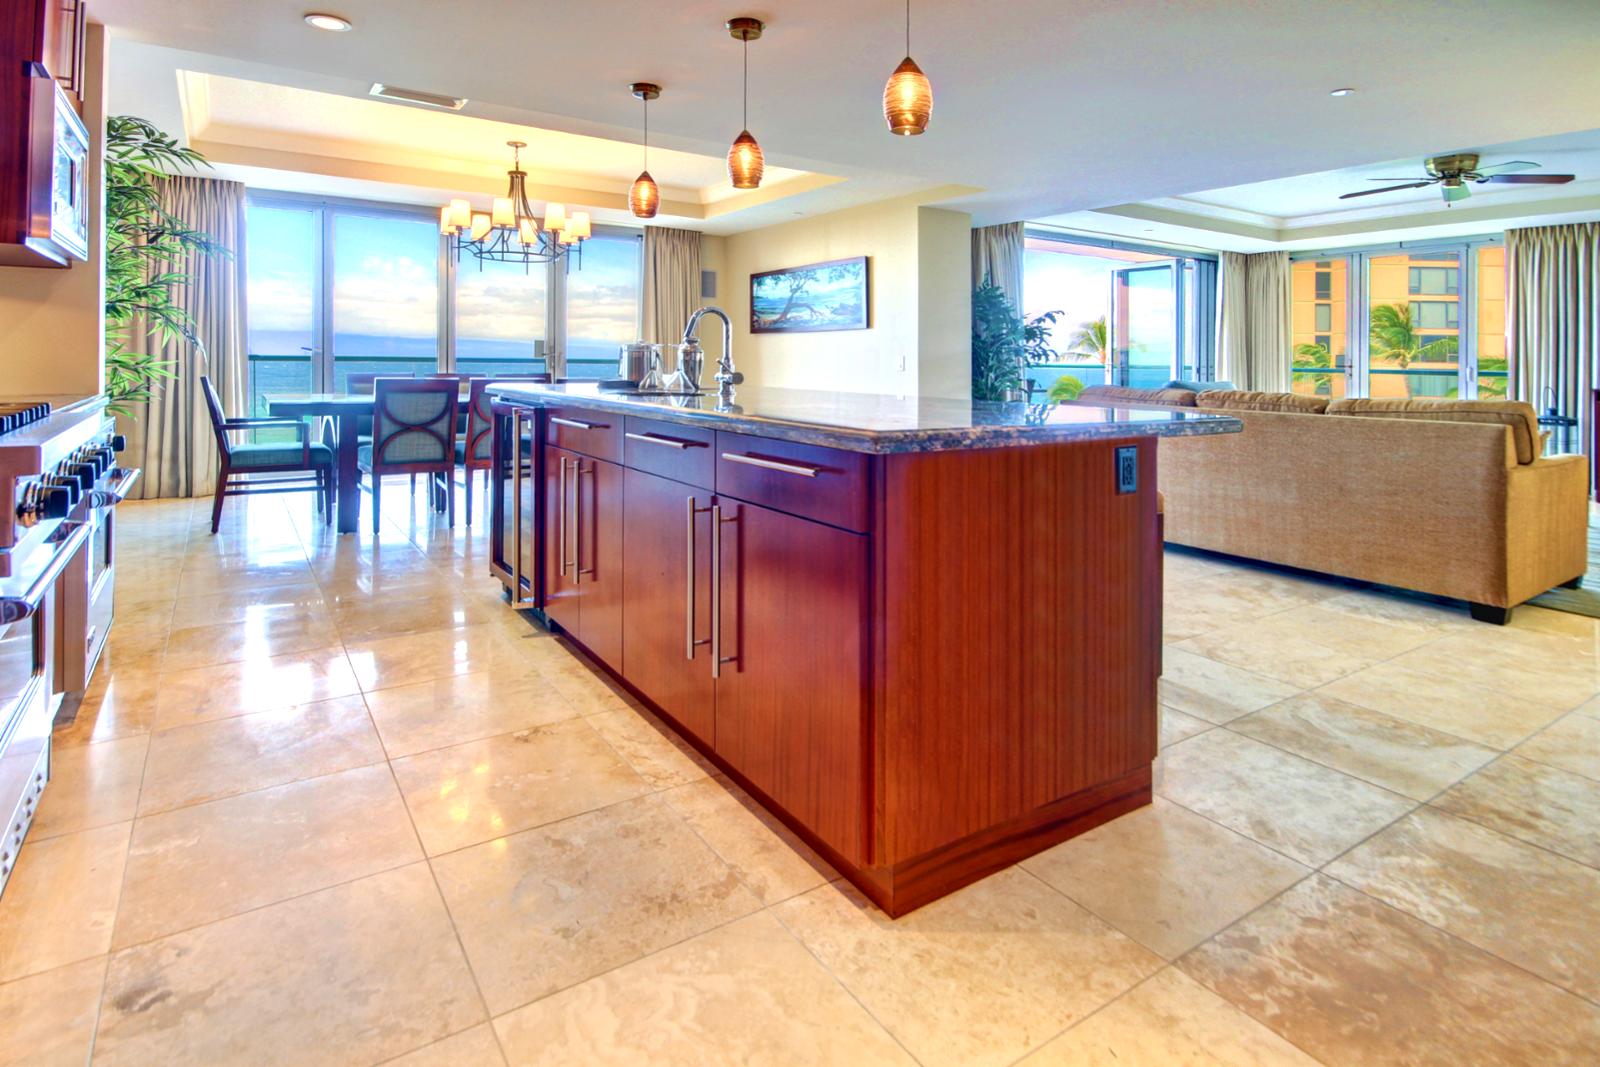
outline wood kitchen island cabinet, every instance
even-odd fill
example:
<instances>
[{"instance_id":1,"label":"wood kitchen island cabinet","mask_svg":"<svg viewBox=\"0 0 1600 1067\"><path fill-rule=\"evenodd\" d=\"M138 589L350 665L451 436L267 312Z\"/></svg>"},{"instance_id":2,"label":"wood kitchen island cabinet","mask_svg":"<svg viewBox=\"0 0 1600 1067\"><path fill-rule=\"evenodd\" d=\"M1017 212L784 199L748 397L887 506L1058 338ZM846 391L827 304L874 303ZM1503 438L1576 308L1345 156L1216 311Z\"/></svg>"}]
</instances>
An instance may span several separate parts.
<instances>
[{"instance_id":1,"label":"wood kitchen island cabinet","mask_svg":"<svg viewBox=\"0 0 1600 1067\"><path fill-rule=\"evenodd\" d=\"M496 389L496 531L519 498L534 567L491 566L517 599L577 643L818 850L888 914L899 915L997 869L1149 801L1156 746L1161 552L1154 483L1158 436L1238 431L1231 417L1065 405L1056 409L741 388L737 402L598 393L592 386L509 383Z\"/></svg>"}]
</instances>

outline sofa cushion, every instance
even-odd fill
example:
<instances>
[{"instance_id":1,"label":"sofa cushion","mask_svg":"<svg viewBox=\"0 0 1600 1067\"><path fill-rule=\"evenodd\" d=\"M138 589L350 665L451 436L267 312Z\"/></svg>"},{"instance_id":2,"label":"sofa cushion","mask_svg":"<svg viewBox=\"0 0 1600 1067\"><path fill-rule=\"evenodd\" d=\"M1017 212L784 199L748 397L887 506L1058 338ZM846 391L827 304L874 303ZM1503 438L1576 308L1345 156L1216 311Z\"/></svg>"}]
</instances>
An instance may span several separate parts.
<instances>
[{"instance_id":1,"label":"sofa cushion","mask_svg":"<svg viewBox=\"0 0 1600 1067\"><path fill-rule=\"evenodd\" d=\"M1206 390L1197 395L1196 406L1203 409L1241 411L1264 411L1299 414L1322 414L1328 407L1328 398L1293 393L1240 390Z\"/></svg>"},{"instance_id":2,"label":"sofa cushion","mask_svg":"<svg viewBox=\"0 0 1600 1067\"><path fill-rule=\"evenodd\" d=\"M1539 453L1539 430L1536 413L1531 405L1523 401L1491 400L1347 398L1333 401L1328 407L1327 414L1365 417L1500 424L1511 428L1518 464L1533 464Z\"/></svg>"},{"instance_id":3,"label":"sofa cushion","mask_svg":"<svg viewBox=\"0 0 1600 1067\"><path fill-rule=\"evenodd\" d=\"M1192 407L1195 403L1196 392L1181 388L1150 389L1108 385L1097 385L1083 389L1077 399L1081 402L1104 404L1148 404Z\"/></svg>"}]
</instances>

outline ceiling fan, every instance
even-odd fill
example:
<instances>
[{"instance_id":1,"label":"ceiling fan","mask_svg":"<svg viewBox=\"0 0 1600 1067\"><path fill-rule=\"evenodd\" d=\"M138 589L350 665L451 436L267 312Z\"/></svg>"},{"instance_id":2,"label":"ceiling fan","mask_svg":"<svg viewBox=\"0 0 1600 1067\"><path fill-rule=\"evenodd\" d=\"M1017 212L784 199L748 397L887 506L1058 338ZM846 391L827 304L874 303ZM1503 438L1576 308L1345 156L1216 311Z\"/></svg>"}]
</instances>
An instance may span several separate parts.
<instances>
[{"instance_id":1,"label":"ceiling fan","mask_svg":"<svg viewBox=\"0 0 1600 1067\"><path fill-rule=\"evenodd\" d=\"M1549 184L1563 184L1573 181L1575 176L1571 174L1523 174L1519 172L1539 167L1538 163L1527 161L1513 161L1480 169L1478 153L1459 153L1429 158L1423 161L1428 177L1417 180L1398 178L1377 178L1368 180L1403 183L1344 194L1339 199L1347 199L1438 184L1446 204L1466 199L1471 195L1466 183Z\"/></svg>"}]
</instances>

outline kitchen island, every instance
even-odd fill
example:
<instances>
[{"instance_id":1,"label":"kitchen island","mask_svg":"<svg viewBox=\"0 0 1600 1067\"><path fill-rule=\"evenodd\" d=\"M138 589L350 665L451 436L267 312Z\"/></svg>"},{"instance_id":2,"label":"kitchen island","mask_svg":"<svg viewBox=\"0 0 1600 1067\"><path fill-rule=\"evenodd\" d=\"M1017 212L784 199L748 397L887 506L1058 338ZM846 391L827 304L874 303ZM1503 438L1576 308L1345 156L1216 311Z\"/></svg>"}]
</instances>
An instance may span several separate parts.
<instances>
[{"instance_id":1,"label":"kitchen island","mask_svg":"<svg viewBox=\"0 0 1600 1067\"><path fill-rule=\"evenodd\" d=\"M1156 483L1157 438L1239 431L1237 419L1168 410L1002 404L740 387L734 400L604 392L592 385L494 384L492 566L515 606L539 612L808 842L890 915L902 914L997 869L1148 802L1157 737L1162 551Z\"/></svg>"}]
</instances>

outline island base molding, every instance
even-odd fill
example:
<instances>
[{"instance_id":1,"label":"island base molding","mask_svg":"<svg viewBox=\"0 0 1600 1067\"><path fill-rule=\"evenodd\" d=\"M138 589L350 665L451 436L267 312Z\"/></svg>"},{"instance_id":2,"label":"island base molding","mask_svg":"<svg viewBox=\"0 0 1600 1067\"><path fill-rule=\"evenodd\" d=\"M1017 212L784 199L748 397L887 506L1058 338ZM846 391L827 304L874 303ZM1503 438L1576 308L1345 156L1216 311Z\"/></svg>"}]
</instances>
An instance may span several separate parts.
<instances>
[{"instance_id":1,"label":"island base molding","mask_svg":"<svg viewBox=\"0 0 1600 1067\"><path fill-rule=\"evenodd\" d=\"M1035 854L1151 803L1152 799L1152 766L1144 766L890 866L857 866L846 859L798 818L637 689L629 681L569 635L563 634L589 660L673 730L674 734L761 805L891 918L899 917ZM562 633L560 627L536 610L532 613L554 633Z\"/></svg>"}]
</instances>

